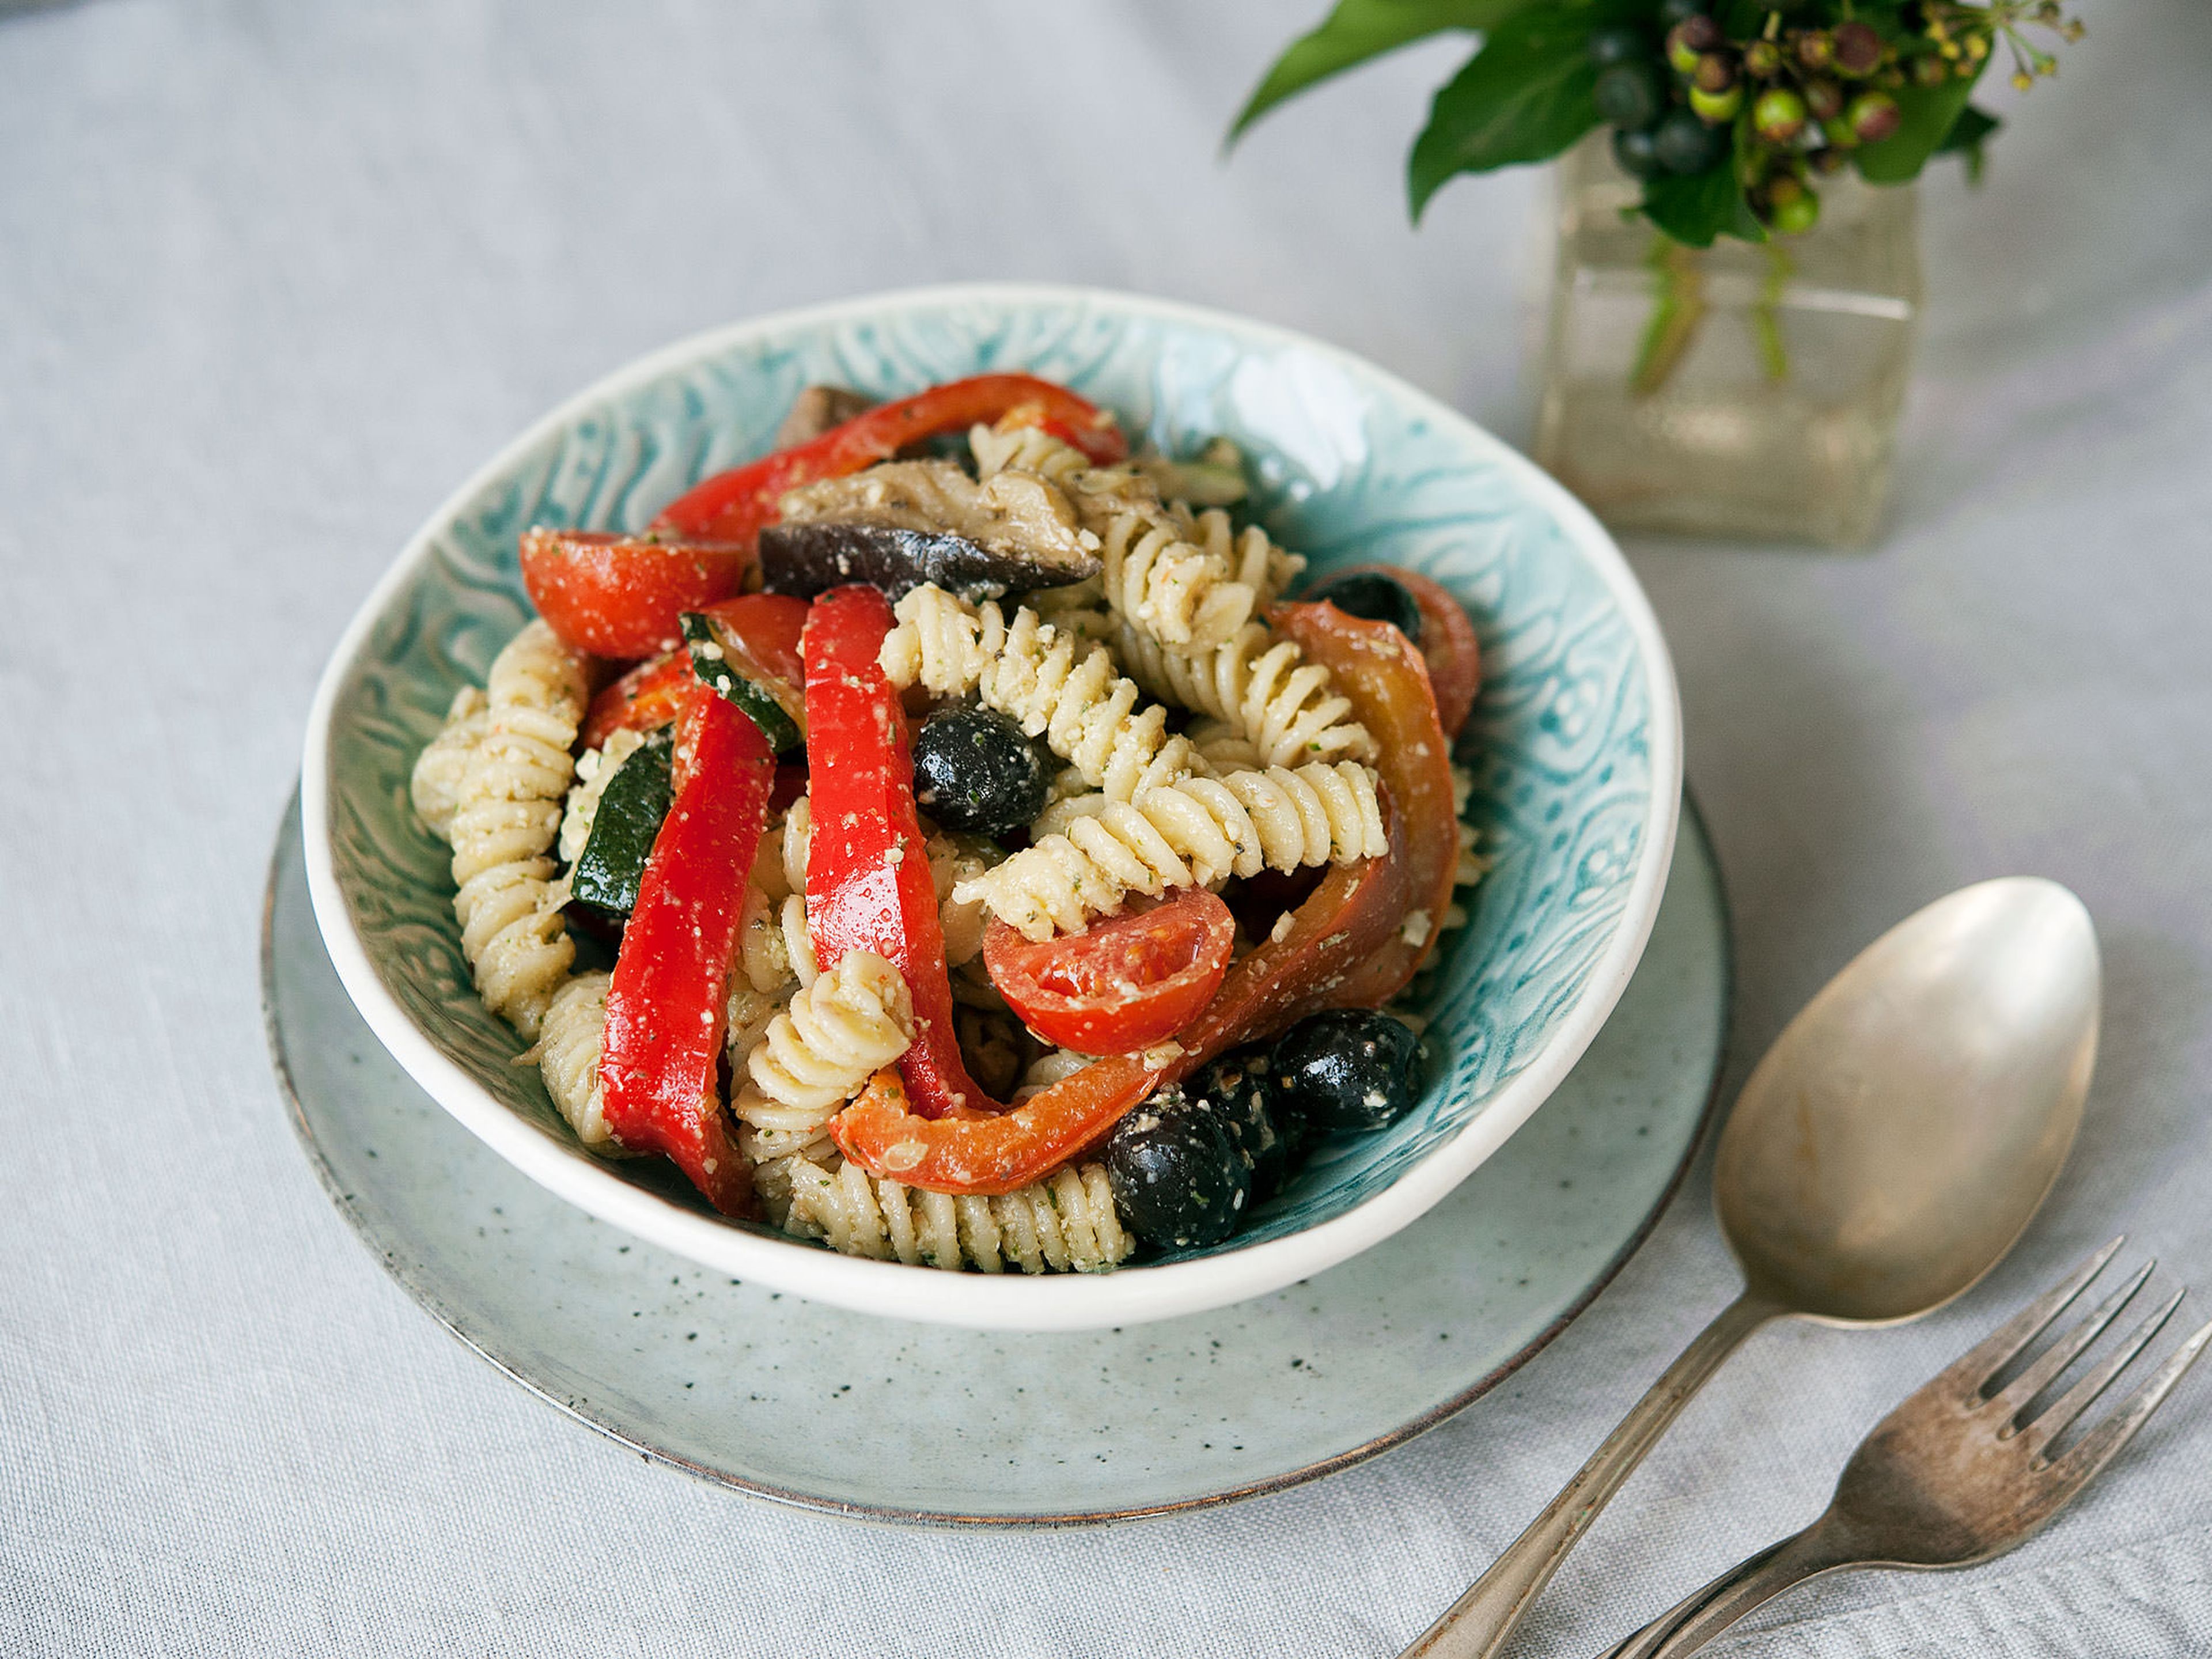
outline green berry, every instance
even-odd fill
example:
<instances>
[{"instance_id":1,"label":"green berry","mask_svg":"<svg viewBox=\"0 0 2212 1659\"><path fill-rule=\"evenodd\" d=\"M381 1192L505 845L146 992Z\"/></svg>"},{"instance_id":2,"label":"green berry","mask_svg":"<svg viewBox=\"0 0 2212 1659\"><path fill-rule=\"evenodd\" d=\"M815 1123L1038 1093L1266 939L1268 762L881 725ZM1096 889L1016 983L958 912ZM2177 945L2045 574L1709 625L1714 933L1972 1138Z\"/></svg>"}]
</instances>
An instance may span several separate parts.
<instances>
[{"instance_id":1,"label":"green berry","mask_svg":"<svg viewBox=\"0 0 2212 1659\"><path fill-rule=\"evenodd\" d=\"M1821 125L1823 132L1830 146L1841 149L1855 148L1860 142L1850 122L1841 115L1824 119Z\"/></svg>"},{"instance_id":2,"label":"green berry","mask_svg":"<svg viewBox=\"0 0 2212 1659\"><path fill-rule=\"evenodd\" d=\"M1752 118L1754 129L1761 138L1773 144L1786 144L1796 139L1804 128L1808 113L1805 101L1797 93L1785 88L1774 88L1763 93L1753 104Z\"/></svg>"},{"instance_id":3,"label":"green berry","mask_svg":"<svg viewBox=\"0 0 2212 1659\"><path fill-rule=\"evenodd\" d=\"M1871 26L1863 21L1852 20L1838 24L1833 32L1835 64L1845 76L1863 76L1871 74L1881 64L1883 50L1881 39Z\"/></svg>"},{"instance_id":4,"label":"green berry","mask_svg":"<svg viewBox=\"0 0 2212 1659\"><path fill-rule=\"evenodd\" d=\"M1742 107L1743 94L1741 85L1734 85L1720 92L1709 92L1701 88L1692 88L1689 94L1689 106L1701 120L1717 126L1732 121Z\"/></svg>"},{"instance_id":5,"label":"green berry","mask_svg":"<svg viewBox=\"0 0 2212 1659\"><path fill-rule=\"evenodd\" d=\"M1652 178L1667 170L1658 153L1654 131L1616 128L1612 136L1613 150L1616 160L1625 172L1639 178Z\"/></svg>"},{"instance_id":6,"label":"green berry","mask_svg":"<svg viewBox=\"0 0 2212 1659\"><path fill-rule=\"evenodd\" d=\"M1711 17L1698 13L1674 25L1666 38L1666 57L1677 72L1686 76L1695 73L1702 56L1722 44L1721 30Z\"/></svg>"},{"instance_id":7,"label":"green berry","mask_svg":"<svg viewBox=\"0 0 2212 1659\"><path fill-rule=\"evenodd\" d=\"M1744 66L1747 73L1756 78L1771 79L1779 74L1783 63L1782 51L1775 42L1762 39L1751 41L1744 49Z\"/></svg>"},{"instance_id":8,"label":"green berry","mask_svg":"<svg viewBox=\"0 0 2212 1659\"><path fill-rule=\"evenodd\" d=\"M1815 119L1825 122L1841 115L1846 100L1842 88L1835 81L1823 78L1808 81L1803 87L1803 97L1809 114Z\"/></svg>"},{"instance_id":9,"label":"green berry","mask_svg":"<svg viewBox=\"0 0 2212 1659\"><path fill-rule=\"evenodd\" d=\"M1729 54L1721 52L1711 52L1701 56L1692 78L1693 87L1711 93L1723 92L1737 83L1736 63Z\"/></svg>"},{"instance_id":10,"label":"green berry","mask_svg":"<svg viewBox=\"0 0 2212 1659\"><path fill-rule=\"evenodd\" d=\"M1834 62L1835 48L1833 37L1825 31L1813 30L1800 33L1795 40L1795 49L1799 64L1807 70L1817 71L1829 67Z\"/></svg>"},{"instance_id":11,"label":"green berry","mask_svg":"<svg viewBox=\"0 0 2212 1659\"><path fill-rule=\"evenodd\" d=\"M1777 180L1778 191L1770 200L1769 223L1775 231L1784 235L1798 235L1811 230L1820 217L1820 202L1816 194L1798 185L1794 179ZM1778 185L1786 183L1795 187L1794 192L1785 198L1778 192Z\"/></svg>"},{"instance_id":12,"label":"green berry","mask_svg":"<svg viewBox=\"0 0 2212 1659\"><path fill-rule=\"evenodd\" d=\"M1851 101L1844 118L1859 142L1869 143L1878 143L1895 134L1902 122L1902 112L1896 100L1887 92L1871 91L1862 94Z\"/></svg>"},{"instance_id":13,"label":"green berry","mask_svg":"<svg viewBox=\"0 0 2212 1659\"><path fill-rule=\"evenodd\" d=\"M1645 60L1655 56L1650 39L1643 30L1626 26L1612 26L1595 29L1589 39L1588 50L1590 59L1601 68L1617 64Z\"/></svg>"},{"instance_id":14,"label":"green berry","mask_svg":"<svg viewBox=\"0 0 2212 1659\"><path fill-rule=\"evenodd\" d=\"M1705 173L1724 158L1729 149L1729 136L1723 130L1709 126L1688 111L1678 108L1667 114L1653 134L1654 154L1667 171L1681 175Z\"/></svg>"},{"instance_id":15,"label":"green berry","mask_svg":"<svg viewBox=\"0 0 2212 1659\"><path fill-rule=\"evenodd\" d=\"M1667 93L1661 69L1649 59L1613 64L1601 70L1596 78L1593 96L1600 114L1606 122L1618 128L1639 130L1650 127L1667 107Z\"/></svg>"}]
</instances>

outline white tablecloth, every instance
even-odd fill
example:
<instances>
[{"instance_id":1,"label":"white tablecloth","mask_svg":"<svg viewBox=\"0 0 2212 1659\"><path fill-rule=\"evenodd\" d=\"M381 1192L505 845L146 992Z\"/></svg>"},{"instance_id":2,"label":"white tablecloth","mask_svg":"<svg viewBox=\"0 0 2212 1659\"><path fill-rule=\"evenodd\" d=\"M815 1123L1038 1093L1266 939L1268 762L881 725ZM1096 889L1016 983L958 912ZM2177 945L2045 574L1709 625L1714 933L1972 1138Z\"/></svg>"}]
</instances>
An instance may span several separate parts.
<instances>
[{"instance_id":1,"label":"white tablecloth","mask_svg":"<svg viewBox=\"0 0 2212 1659\"><path fill-rule=\"evenodd\" d=\"M1224 124L1269 54L1320 2L1220 6L442 1L367 6L109 1L0 21L0 678L15 724L0 840L0 1652L203 1653L1388 1655L1481 1569L1733 1286L1698 1178L1620 1280L1548 1352L1459 1419L1376 1462L1273 1499L1103 1532L983 1536L871 1530L771 1509L642 1462L526 1395L437 1328L357 1245L295 1146L264 1055L255 994L258 898L316 672L343 623L414 525L489 453L555 399L645 349L742 314L893 285L983 276L1061 279L1158 292L1253 313L1342 342L1522 439L1535 174L1455 184L1416 234L1402 214L1401 151L1454 49L1425 47L1282 113L1219 166ZM1583 1655L1818 1508L1848 1447L1896 1398L2075 1255L2120 1228L2211 1291L2212 803L2212 9L2198 0L2092 5L2092 38L2017 112L1978 199L1948 170L1928 190L1929 311L1891 533L1865 556L1656 544L1631 548L1674 643L1687 706L1690 763L1731 884L1741 977L1735 1074L1854 948L1920 902L1975 877L2041 871L2087 899L2108 952L2106 1041L2086 1133L2043 1219L1988 1286L1926 1324L1873 1335L1788 1326L1759 1337L1687 1414L1561 1575L1516 1651ZM1969 1576L1850 1577L1773 1607L1716 1650L1774 1655L2179 1659L2212 1649L2212 1386L2197 1377L2086 1500L2021 1553Z\"/></svg>"}]
</instances>

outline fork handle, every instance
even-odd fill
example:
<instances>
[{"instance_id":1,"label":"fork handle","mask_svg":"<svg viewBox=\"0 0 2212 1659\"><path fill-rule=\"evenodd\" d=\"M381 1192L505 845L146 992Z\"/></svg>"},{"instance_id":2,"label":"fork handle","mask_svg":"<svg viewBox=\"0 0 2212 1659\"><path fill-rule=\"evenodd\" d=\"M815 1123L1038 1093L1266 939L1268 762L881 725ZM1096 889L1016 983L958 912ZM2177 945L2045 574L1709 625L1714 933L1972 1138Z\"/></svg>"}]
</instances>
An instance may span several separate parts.
<instances>
[{"instance_id":1,"label":"fork handle","mask_svg":"<svg viewBox=\"0 0 2212 1659\"><path fill-rule=\"evenodd\" d=\"M1857 1559L1826 1526L1826 1516L1808 1528L1763 1549L1705 1585L1663 1614L1606 1651L1600 1659L1679 1659L1696 1650L1765 1601L1808 1579L1860 1563Z\"/></svg>"},{"instance_id":2,"label":"fork handle","mask_svg":"<svg viewBox=\"0 0 2212 1659\"><path fill-rule=\"evenodd\" d=\"M1698 1389L1743 1340L1765 1322L1789 1310L1747 1290L1693 1340L1533 1523L1433 1626L1403 1652L1400 1659L1492 1659L1559 1566L1607 1503Z\"/></svg>"}]
</instances>

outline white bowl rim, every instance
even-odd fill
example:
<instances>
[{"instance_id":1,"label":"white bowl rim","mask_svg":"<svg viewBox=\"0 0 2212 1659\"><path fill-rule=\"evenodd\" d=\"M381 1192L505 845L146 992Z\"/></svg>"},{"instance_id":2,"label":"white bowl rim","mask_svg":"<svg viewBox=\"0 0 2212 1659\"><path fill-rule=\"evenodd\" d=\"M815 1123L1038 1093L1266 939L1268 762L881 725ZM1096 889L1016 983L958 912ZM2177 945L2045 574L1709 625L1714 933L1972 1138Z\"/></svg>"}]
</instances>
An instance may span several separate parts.
<instances>
[{"instance_id":1,"label":"white bowl rim","mask_svg":"<svg viewBox=\"0 0 2212 1659\"><path fill-rule=\"evenodd\" d=\"M503 447L432 513L358 609L325 665L309 714L301 776L304 852L316 920L342 982L372 1030L420 1086L486 1145L548 1190L622 1230L727 1275L860 1313L985 1330L1056 1332L1137 1323L1211 1310L1310 1278L1398 1231L1432 1207L1499 1147L1554 1091L1614 1009L1647 944L1672 860L1682 783L1681 720L1675 673L1655 613L1620 549L1585 507L1528 459L1450 406L1357 355L1285 328L1183 302L1073 284L976 283L902 289L761 316L708 330L633 360L563 402ZM338 695L377 621L429 558L434 540L485 487L561 428L627 390L765 336L918 308L1089 304L1131 316L1224 330L1259 343L1297 349L1346 367L1484 452L1547 511L1604 582L1637 643L1647 681L1651 793L1639 836L1638 866L1613 933L1575 1001L1539 1052L1465 1125L1351 1211L1285 1237L1193 1260L1093 1274L1002 1275L948 1273L848 1256L736 1227L640 1188L512 1111L432 1042L381 981L338 884L329 828L329 752Z\"/></svg>"}]
</instances>

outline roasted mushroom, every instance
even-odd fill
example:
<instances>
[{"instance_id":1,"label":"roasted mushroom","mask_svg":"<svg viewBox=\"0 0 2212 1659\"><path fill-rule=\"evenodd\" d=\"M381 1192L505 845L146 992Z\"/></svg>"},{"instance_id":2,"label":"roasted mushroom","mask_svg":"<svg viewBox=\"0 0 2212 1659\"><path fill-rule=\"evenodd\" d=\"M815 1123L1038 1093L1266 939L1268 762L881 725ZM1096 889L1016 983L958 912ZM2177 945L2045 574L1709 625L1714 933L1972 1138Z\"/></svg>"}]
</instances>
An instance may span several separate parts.
<instances>
[{"instance_id":1,"label":"roasted mushroom","mask_svg":"<svg viewBox=\"0 0 2212 1659\"><path fill-rule=\"evenodd\" d=\"M896 597L917 586L932 583L973 600L1079 582L1102 568L1094 538L1080 530L1073 506L1054 485L1032 474L1008 471L980 483L953 461L887 462L858 474L807 485L785 495L781 522L761 532L760 567L768 590L810 596L846 582L868 582Z\"/></svg>"}]
</instances>

